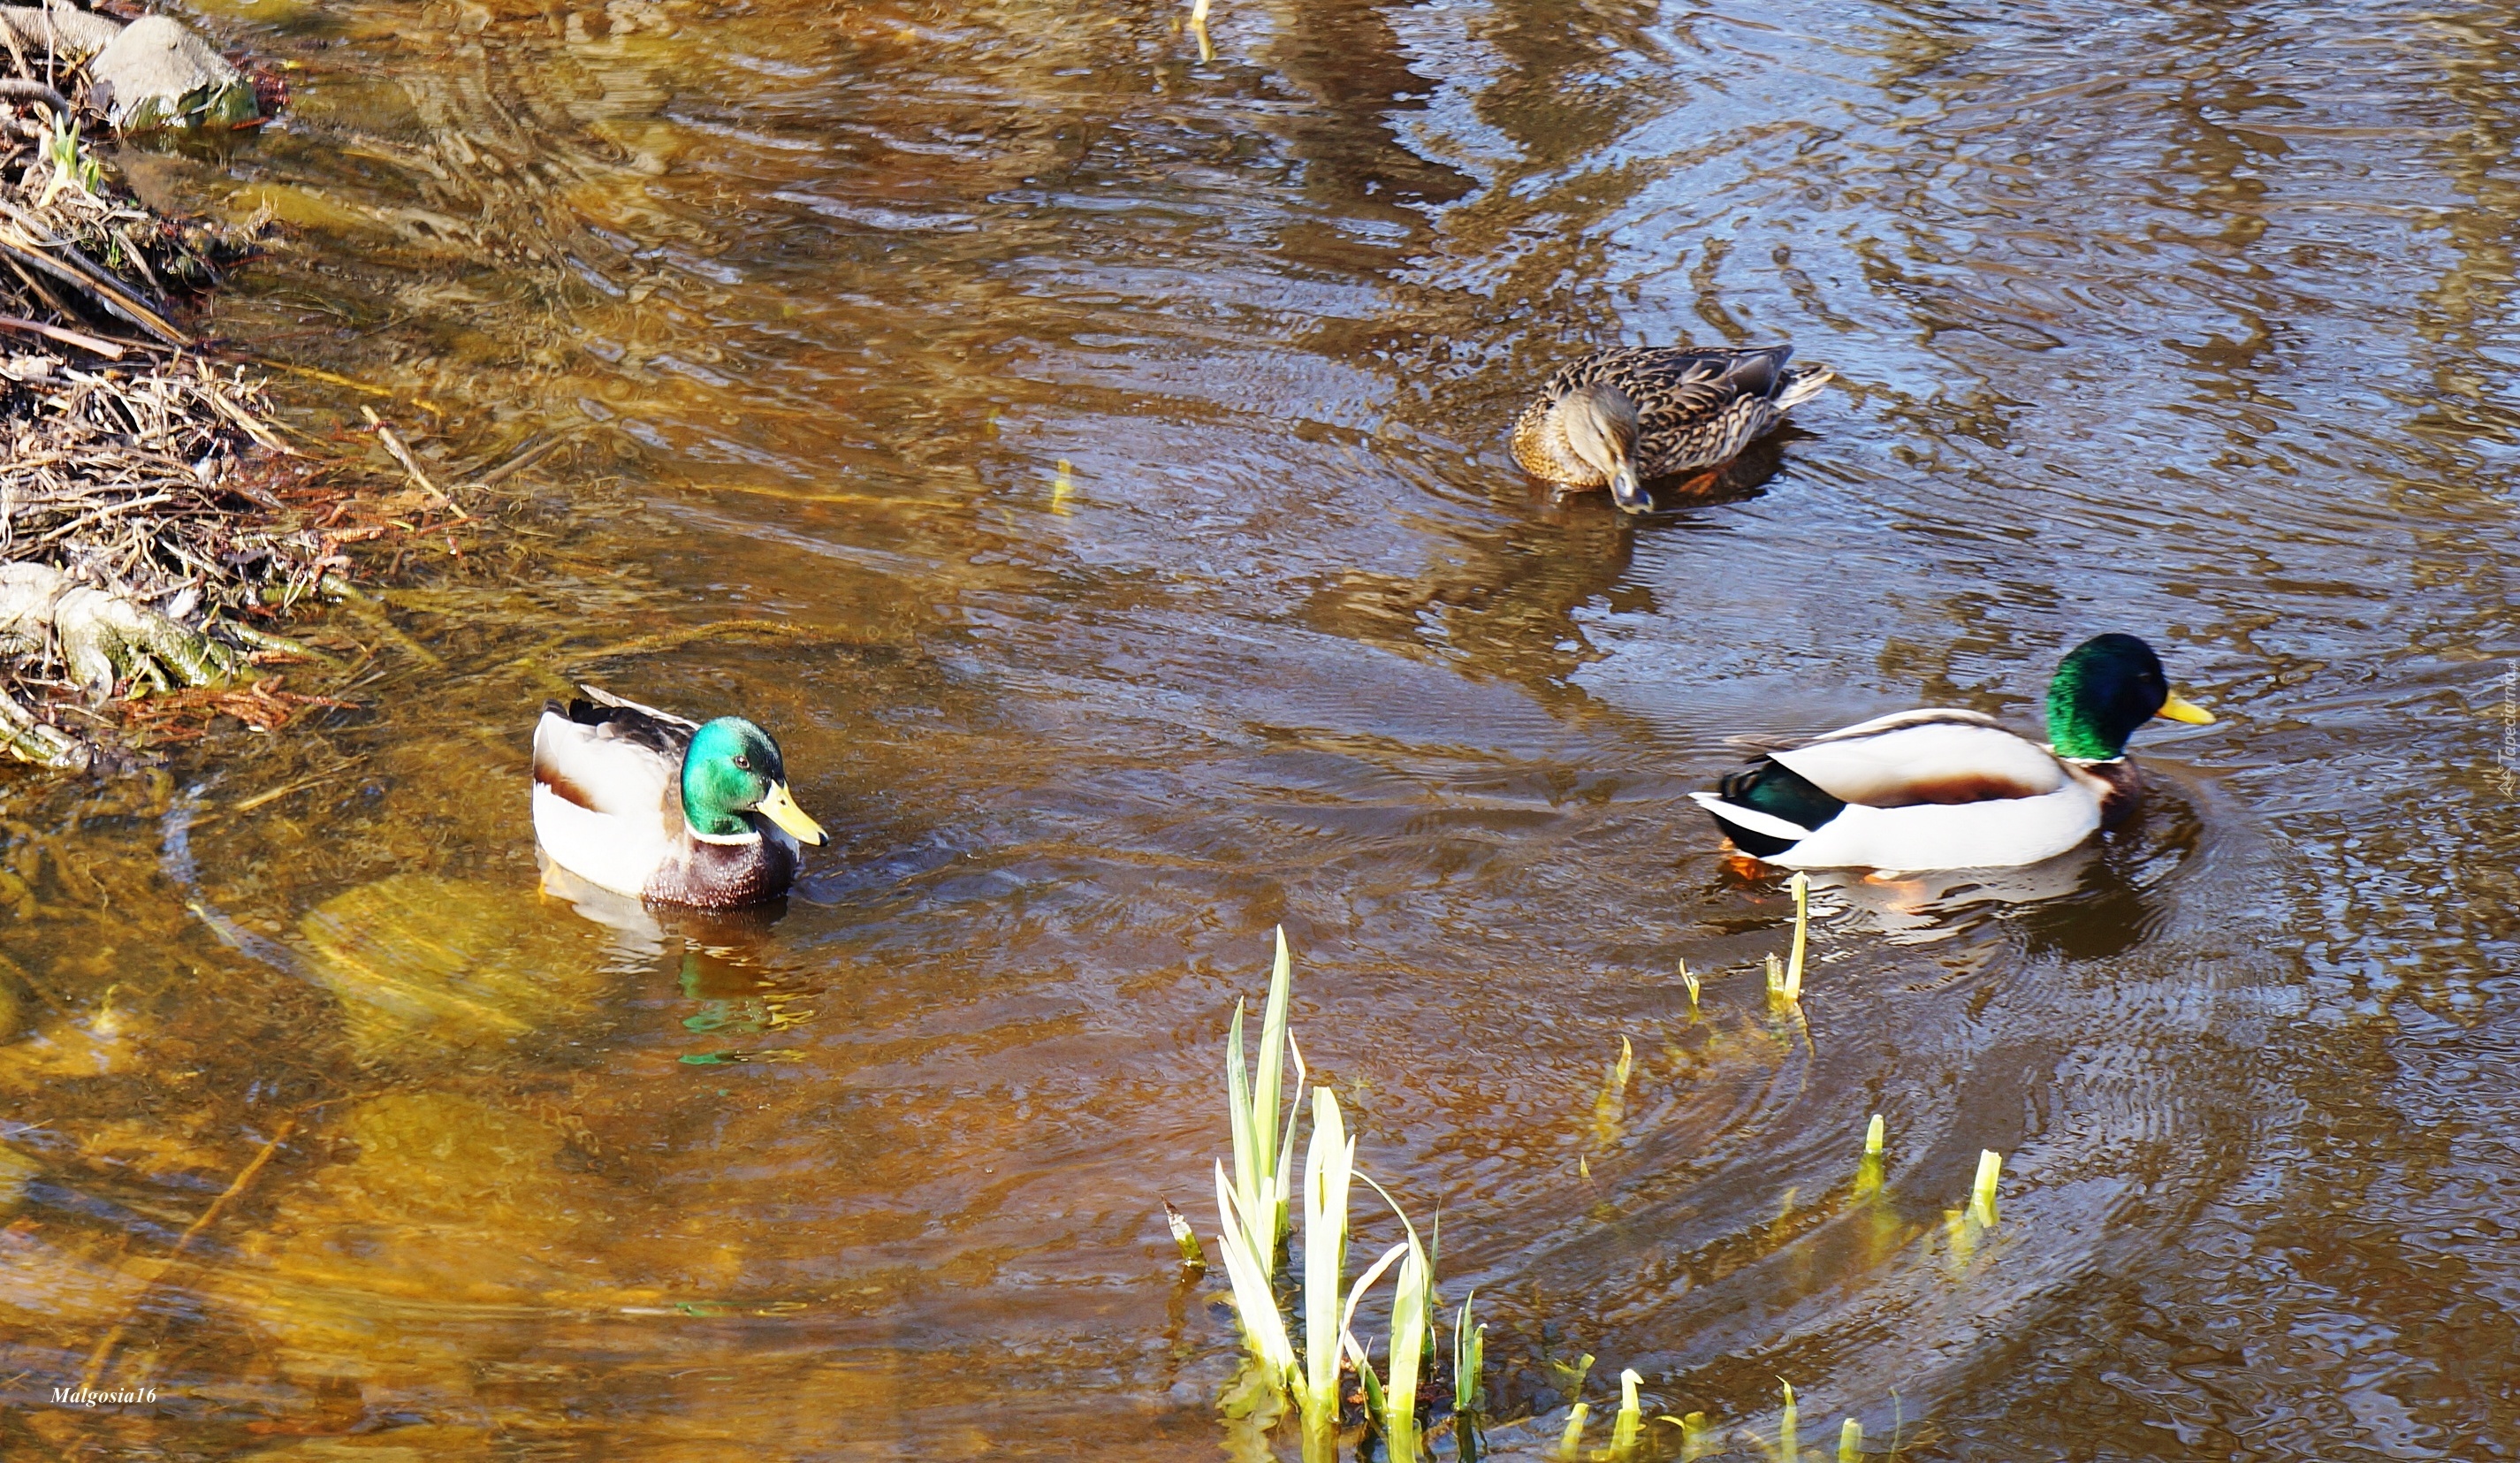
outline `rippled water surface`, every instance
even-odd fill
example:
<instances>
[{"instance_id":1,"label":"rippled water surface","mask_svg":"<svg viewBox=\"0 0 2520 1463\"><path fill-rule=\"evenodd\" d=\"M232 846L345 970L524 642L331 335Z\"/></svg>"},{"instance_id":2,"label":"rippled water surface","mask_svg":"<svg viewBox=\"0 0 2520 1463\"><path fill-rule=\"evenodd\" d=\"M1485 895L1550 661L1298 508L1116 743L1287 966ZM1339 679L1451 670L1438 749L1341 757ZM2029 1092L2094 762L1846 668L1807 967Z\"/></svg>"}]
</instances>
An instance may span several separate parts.
<instances>
[{"instance_id":1,"label":"rippled water surface","mask_svg":"<svg viewBox=\"0 0 2520 1463\"><path fill-rule=\"evenodd\" d=\"M1162 4L427 3L194 0L219 40L291 68L288 121L226 152L128 156L149 196L287 225L204 322L283 374L295 427L331 438L376 406L450 475L549 440L449 555L426 541L369 563L390 593L321 624L356 703L272 739L219 731L155 782L6 783L0 1123L0 1450L14 1456L324 1459L1201 1458L1255 1445L1217 1414L1239 1354L1217 1281L1178 1279L1162 1201L1211 1228L1223 1024L1287 930L1303 1056L1348 1106L1366 1167L1441 1227L1445 1292L1479 1291L1508 1456L1554 1440L1580 1354L1598 1412L1634 1365L1649 1407L1774 1435L1778 1376L1796 1384L1814 1447L1850 1412L1911 1458L2490 1459L2520 1455L2520 987L2514 987L2514 239L2520 54L2509 5L1670 3L1216 1L1211 61ZM1782 885L1732 865L1687 797L1741 758L1732 737L1806 734L1924 702L2034 721L2057 654L2102 628L2144 634L2221 725L2146 732L2147 816L2101 847L2004 878L1820 882L1802 1019L1772 1013L1758 967L1791 923ZM833 845L774 918L648 920L542 894L523 801L533 709L573 680L770 726ZM1518 399L1559 359L1601 343L1785 341L1841 378L1705 504L1641 522L1527 484L1502 449ZM1951 1228L1982 1147L2008 1154L1999 1228ZM1853 1188L1868 1113L1890 1128L1886 1194ZM49 1400L86 1375L158 1399L84 1410Z\"/></svg>"}]
</instances>

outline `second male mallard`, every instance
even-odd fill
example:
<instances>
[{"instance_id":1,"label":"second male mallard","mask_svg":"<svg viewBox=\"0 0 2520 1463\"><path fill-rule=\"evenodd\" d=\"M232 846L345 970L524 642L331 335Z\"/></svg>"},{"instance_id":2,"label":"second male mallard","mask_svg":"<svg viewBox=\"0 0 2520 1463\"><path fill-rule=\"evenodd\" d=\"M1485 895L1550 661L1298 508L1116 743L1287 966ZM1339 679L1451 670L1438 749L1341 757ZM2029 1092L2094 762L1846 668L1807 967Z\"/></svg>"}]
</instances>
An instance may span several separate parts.
<instances>
[{"instance_id":1,"label":"second male mallard","mask_svg":"<svg viewBox=\"0 0 2520 1463\"><path fill-rule=\"evenodd\" d=\"M1787 367L1791 345L1752 348L1630 347L1598 352L1559 369L1517 421L1509 442L1516 461L1535 477L1569 488L1608 487L1621 509L1642 514L1653 508L1642 482L1721 466L1778 426L1787 410L1815 395L1834 373L1823 367Z\"/></svg>"},{"instance_id":2,"label":"second male mallard","mask_svg":"<svg viewBox=\"0 0 2520 1463\"><path fill-rule=\"evenodd\" d=\"M1903 710L1775 752L1723 779L1716 793L1692 793L1738 849L1768 863L1794 868L1870 868L1914 871L2020 866L2061 854L2133 812L2142 783L2125 749L2133 732L2156 716L2202 726L2216 718L2172 692L2157 653L2137 636L2112 633L2092 637L2065 656L2050 684L2048 701L2048 746L2041 747L1978 712L1955 709Z\"/></svg>"}]
</instances>

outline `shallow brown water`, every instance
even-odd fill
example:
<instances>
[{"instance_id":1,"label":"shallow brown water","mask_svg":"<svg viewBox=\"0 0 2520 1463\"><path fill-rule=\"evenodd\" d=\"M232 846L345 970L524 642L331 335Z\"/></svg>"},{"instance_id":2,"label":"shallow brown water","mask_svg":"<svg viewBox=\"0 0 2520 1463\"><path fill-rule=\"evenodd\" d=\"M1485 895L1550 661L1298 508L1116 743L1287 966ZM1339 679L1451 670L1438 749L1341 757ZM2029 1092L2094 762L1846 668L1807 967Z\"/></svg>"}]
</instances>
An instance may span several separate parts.
<instances>
[{"instance_id":1,"label":"shallow brown water","mask_svg":"<svg viewBox=\"0 0 2520 1463\"><path fill-rule=\"evenodd\" d=\"M1214 1283L1177 1284L1160 1201L1212 1225L1222 1027L1286 927L1304 1056L1348 1103L1367 1168L1443 1225L1445 1290L1481 1295L1509 1455L1537 1457L1564 1415L1560 1361L1593 1352L1597 1410L1633 1364L1651 1406L1771 1433L1782 1374L1815 1447L1847 1412L1914 1458L2499 1459L2520 1453L2512 785L2515 118L2510 7L1441 4L1218 4L1211 65L1164 6L441 5L220 0L203 23L296 69L288 123L220 156L131 159L153 192L292 222L294 242L218 299L208 327L266 355L379 384L392 401L298 379L298 423L320 434L373 400L457 466L564 432L463 561L415 553L384 611L326 627L376 652L343 712L276 740L216 736L158 786L7 784L11 1032L0 1063L14 1225L0 1235L10 1457L549 1458L1202 1457L1250 1443L1216 1415L1238 1354ZM1728 736L1807 733L1923 701L2032 718L2056 654L2100 628L2141 632L2224 723L2140 740L2159 796L2131 834L2052 867L1944 887L1822 881L1804 1025L1771 1014L1756 962L1785 942L1783 889L1734 872L1686 795L1738 760ZM608 925L538 893L522 784L533 707L577 677L697 712L742 709L771 727L834 845L775 921ZM1590 344L1780 340L1843 378L1720 502L1638 524L1521 482L1501 444L1519 392ZM2000 1228L1957 1245L1945 1225L1983 1147L2009 1155ZM154 1405L53 1406L111 1338L104 1385L156 1387ZM1887 1196L1858 1201L1854 1153L1868 1112L1891 1128ZM769 617L783 638L676 633Z\"/></svg>"}]
</instances>

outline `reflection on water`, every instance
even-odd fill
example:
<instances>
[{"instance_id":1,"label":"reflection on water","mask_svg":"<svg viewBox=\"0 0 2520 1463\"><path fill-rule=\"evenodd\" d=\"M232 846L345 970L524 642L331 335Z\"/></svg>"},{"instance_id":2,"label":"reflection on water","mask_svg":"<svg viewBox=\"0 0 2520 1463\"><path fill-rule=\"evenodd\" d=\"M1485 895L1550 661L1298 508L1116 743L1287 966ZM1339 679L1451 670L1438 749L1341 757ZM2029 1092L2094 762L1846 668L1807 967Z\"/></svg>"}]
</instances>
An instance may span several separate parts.
<instances>
[{"instance_id":1,"label":"reflection on water","mask_svg":"<svg viewBox=\"0 0 2520 1463\"><path fill-rule=\"evenodd\" d=\"M1237 1348L1206 1289L1176 1284L1162 1200L1204 1217L1219 1033L1280 922L1295 941L1304 1055L1351 1108L1368 1168L1444 1225L1444 1282L1488 1309L1508 1454L1552 1441L1575 1357L1642 1371L1650 1409L1771 1427L1778 1375L1822 1418L1955 1456L2499 1457L2508 1428L2512 1070L2513 805L2497 767L2511 633L2513 90L2505 10L2248 4L2163 11L1853 3L1710 8L1219 3L1209 64L1161 7L195 0L203 24L292 69L293 115L233 148L126 157L151 196L279 216L292 237L214 302L213 331L393 395L295 381L301 429L322 434L376 403L452 472L554 439L460 559L414 547L385 602L314 630L365 669L359 714L210 743L175 778L8 791L0 840L0 1249L11 1456L601 1458L1204 1454ZM2053 866L1940 880L1824 882L1801 1019L1771 1009L1758 969L1791 919L1780 886L1734 870L1686 795L1738 761L1732 737L1801 736L1918 703L1973 707L2028 727L2057 651L2104 628L2142 633L2226 722L2145 738L2157 794L2142 823ZM642 699L760 718L834 837L782 911L696 922L544 884L523 803L532 710L586 676ZM1841 378L1720 495L1641 522L1520 480L1502 434L1552 365L1610 343L1778 341ZM1950 1225L1982 1148L2008 1155L2001 1226ZM84 1375L160 1392L155 1407L68 1409L42 1400ZM1873 1112L1891 1134L1877 1186L1855 1158Z\"/></svg>"}]
</instances>

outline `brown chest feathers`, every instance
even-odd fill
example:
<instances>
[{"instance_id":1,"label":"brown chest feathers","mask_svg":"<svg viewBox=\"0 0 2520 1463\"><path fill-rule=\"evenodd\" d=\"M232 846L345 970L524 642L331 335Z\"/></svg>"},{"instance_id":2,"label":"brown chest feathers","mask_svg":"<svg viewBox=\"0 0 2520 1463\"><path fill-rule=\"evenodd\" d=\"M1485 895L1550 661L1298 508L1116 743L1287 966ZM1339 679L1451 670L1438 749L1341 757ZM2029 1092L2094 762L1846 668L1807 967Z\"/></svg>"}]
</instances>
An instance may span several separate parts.
<instances>
[{"instance_id":1,"label":"brown chest feathers","mask_svg":"<svg viewBox=\"0 0 2520 1463\"><path fill-rule=\"evenodd\" d=\"M798 849L783 838L765 832L757 842L724 845L690 839L655 869L643 892L644 896L711 909L731 908L777 898L788 892L799 867Z\"/></svg>"}]
</instances>

